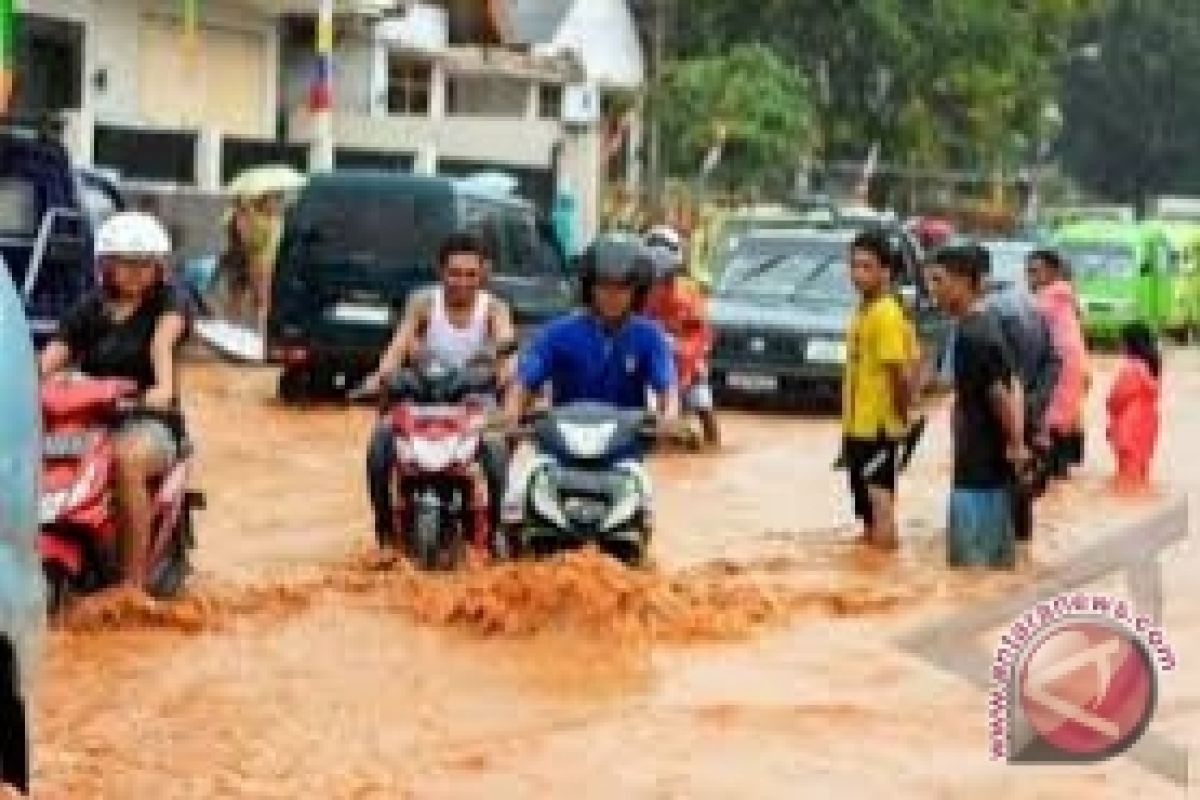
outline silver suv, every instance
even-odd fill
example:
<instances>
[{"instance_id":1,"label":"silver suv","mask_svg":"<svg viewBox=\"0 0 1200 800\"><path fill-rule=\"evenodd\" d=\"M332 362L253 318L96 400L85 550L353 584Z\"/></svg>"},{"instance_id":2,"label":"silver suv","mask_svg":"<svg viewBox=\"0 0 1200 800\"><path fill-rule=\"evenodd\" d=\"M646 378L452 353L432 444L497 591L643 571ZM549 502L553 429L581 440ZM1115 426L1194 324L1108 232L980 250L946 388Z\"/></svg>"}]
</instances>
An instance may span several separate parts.
<instances>
[{"instance_id":1,"label":"silver suv","mask_svg":"<svg viewBox=\"0 0 1200 800\"><path fill-rule=\"evenodd\" d=\"M34 350L24 310L6 268L0 262L0 386L5 387L0 392L0 784L8 783L24 791L28 783L28 736L26 724L26 699L38 636L44 623L45 605L42 572L35 544L38 531L38 486L41 467L40 420Z\"/></svg>"}]
</instances>

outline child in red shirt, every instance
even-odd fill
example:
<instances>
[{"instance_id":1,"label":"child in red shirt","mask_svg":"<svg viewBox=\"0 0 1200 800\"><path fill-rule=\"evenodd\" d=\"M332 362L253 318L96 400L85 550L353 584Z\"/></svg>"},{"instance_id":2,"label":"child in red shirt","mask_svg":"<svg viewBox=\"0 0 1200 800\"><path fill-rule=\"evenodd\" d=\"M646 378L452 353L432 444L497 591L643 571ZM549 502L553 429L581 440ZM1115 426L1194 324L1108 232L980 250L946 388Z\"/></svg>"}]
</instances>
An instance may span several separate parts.
<instances>
[{"instance_id":1,"label":"child in red shirt","mask_svg":"<svg viewBox=\"0 0 1200 800\"><path fill-rule=\"evenodd\" d=\"M1121 333L1122 357L1107 400L1108 422L1107 436L1117 462L1116 487L1122 491L1140 491L1148 486L1150 468L1159 430L1159 384L1162 360L1153 333L1145 323L1135 322L1125 325Z\"/></svg>"}]
</instances>

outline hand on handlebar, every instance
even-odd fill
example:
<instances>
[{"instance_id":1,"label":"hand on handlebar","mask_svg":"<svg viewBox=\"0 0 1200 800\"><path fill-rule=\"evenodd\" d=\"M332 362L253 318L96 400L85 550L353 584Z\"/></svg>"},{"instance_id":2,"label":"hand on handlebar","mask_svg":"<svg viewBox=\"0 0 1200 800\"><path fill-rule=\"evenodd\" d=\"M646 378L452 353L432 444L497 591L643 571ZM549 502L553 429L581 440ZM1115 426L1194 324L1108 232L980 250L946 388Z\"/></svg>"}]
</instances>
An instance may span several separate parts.
<instances>
[{"instance_id":1,"label":"hand on handlebar","mask_svg":"<svg viewBox=\"0 0 1200 800\"><path fill-rule=\"evenodd\" d=\"M347 393L347 398L352 401L368 399L377 396L381 393L383 386L383 379L379 372L372 372L357 386L350 389Z\"/></svg>"}]
</instances>

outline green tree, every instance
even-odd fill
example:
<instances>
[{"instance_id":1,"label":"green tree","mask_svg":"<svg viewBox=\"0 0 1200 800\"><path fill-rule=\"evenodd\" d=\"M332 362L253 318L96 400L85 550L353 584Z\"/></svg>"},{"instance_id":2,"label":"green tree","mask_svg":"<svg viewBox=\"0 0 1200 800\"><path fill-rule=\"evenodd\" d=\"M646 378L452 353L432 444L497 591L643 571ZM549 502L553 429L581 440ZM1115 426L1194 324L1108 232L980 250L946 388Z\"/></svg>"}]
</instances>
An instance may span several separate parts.
<instances>
[{"instance_id":1,"label":"green tree","mask_svg":"<svg viewBox=\"0 0 1200 800\"><path fill-rule=\"evenodd\" d=\"M873 142L880 142L886 161L923 166L972 166L988 169L1005 166L1029 155L1038 137L1044 104L1055 94L1057 70L1076 22L1102 0L860 0L850 3L821 0L759 0L751 13L740 0L690 0L680 18L675 45L686 55L710 55L744 42L759 42L813 78L820 152L827 160L861 159Z\"/></svg>"},{"instance_id":2,"label":"green tree","mask_svg":"<svg viewBox=\"0 0 1200 800\"><path fill-rule=\"evenodd\" d=\"M1192 0L1110 0L1110 7L1081 32L1082 40L1097 44L1098 59L1074 59L1065 77L1062 107L1065 126L1060 148L1065 169L1085 188L1117 201L1133 203L1141 207L1155 194L1200 194L1200 159L1196 155L1196 135L1200 128L1200 83L1194 80L1191 72L1200 61L1200 4Z\"/></svg>"},{"instance_id":3,"label":"green tree","mask_svg":"<svg viewBox=\"0 0 1200 800\"><path fill-rule=\"evenodd\" d=\"M797 68L788 64L763 45L738 45L725 54L699 57L670 64L663 75L651 101L662 125L666 165L673 176L696 176L710 151L721 143L722 157L711 181L734 189L758 185L798 165L802 156L810 152L813 141L814 112L808 81Z\"/></svg>"}]
</instances>

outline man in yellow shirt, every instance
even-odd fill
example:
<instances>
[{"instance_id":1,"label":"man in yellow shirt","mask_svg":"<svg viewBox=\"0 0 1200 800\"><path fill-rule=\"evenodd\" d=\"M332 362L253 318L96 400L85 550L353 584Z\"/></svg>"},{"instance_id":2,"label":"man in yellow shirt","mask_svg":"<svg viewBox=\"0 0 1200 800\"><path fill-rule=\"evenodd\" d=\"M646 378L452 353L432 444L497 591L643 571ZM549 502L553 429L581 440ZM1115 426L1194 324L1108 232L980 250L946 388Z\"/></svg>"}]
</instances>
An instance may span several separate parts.
<instances>
[{"instance_id":1,"label":"man in yellow shirt","mask_svg":"<svg viewBox=\"0 0 1200 800\"><path fill-rule=\"evenodd\" d=\"M891 274L899 258L884 232L866 231L854 238L850 250L850 276L861 298L847 334L848 350L843 385L843 447L856 516L863 522L866 543L891 550L898 545L895 506L898 445L907 432L912 383L911 376L916 346L916 334L890 289Z\"/></svg>"}]
</instances>

